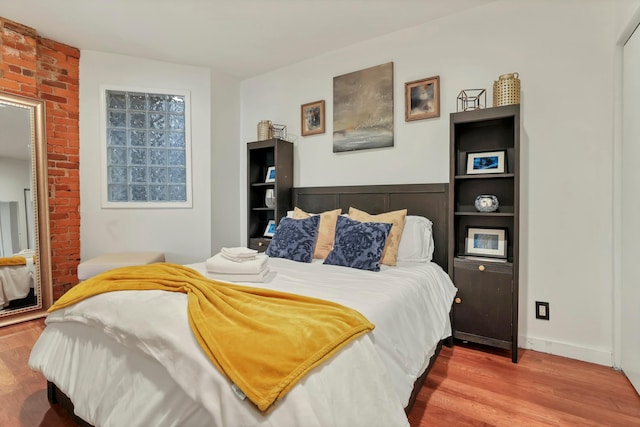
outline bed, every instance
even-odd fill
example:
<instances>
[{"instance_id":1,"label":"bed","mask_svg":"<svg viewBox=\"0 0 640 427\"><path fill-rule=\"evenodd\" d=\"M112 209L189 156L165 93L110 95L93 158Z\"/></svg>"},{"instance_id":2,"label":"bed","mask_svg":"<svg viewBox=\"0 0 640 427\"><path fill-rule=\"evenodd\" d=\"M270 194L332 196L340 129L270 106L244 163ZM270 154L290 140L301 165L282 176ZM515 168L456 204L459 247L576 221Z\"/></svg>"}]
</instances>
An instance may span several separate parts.
<instances>
[{"instance_id":1,"label":"bed","mask_svg":"<svg viewBox=\"0 0 640 427\"><path fill-rule=\"evenodd\" d=\"M185 311L187 295L158 291L112 292L96 296L48 315L46 328L31 352L30 365L48 379L49 400L73 408L83 425L110 426L329 426L408 426L406 415L442 343L451 333L449 314L455 290L446 273L447 184L413 184L409 185L296 188L293 193L294 204L308 212L323 212L338 208L357 207L373 214L407 208L410 216L429 218L432 222L433 249L432 262L417 262L402 259L393 267L383 265L378 272L327 265L318 260L308 263L276 258L268 259L272 275L268 281L251 285L332 301L359 311L375 324L374 330L351 341L324 363L313 369L267 411L261 412L210 363L191 334ZM205 274L204 262L188 266Z\"/></svg>"},{"instance_id":2,"label":"bed","mask_svg":"<svg viewBox=\"0 0 640 427\"><path fill-rule=\"evenodd\" d=\"M27 299L29 295L33 295L35 267L32 254L21 253L13 256L0 258L0 309L5 308L13 308L17 303Z\"/></svg>"}]
</instances>

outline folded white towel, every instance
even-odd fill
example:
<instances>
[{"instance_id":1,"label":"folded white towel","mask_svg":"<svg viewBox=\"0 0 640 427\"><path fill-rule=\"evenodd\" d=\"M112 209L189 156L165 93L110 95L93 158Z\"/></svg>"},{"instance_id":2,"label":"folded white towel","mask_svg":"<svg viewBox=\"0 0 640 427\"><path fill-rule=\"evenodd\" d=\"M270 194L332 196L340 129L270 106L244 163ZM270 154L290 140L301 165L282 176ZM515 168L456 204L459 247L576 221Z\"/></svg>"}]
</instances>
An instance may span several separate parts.
<instances>
[{"instance_id":1,"label":"folded white towel","mask_svg":"<svg viewBox=\"0 0 640 427\"><path fill-rule=\"evenodd\" d=\"M241 257L231 256L221 251L220 254L223 257L228 260L239 263L254 260L257 258L257 255L252 255L248 257Z\"/></svg>"},{"instance_id":2,"label":"folded white towel","mask_svg":"<svg viewBox=\"0 0 640 427\"><path fill-rule=\"evenodd\" d=\"M223 257L229 260L237 262L243 262L255 259L258 254L258 250L251 249L244 247L235 247L231 248L222 248L220 252Z\"/></svg>"},{"instance_id":3,"label":"folded white towel","mask_svg":"<svg viewBox=\"0 0 640 427\"><path fill-rule=\"evenodd\" d=\"M235 274L213 273L207 273L206 276L211 279L229 282L265 282L270 274L269 268L267 267L261 272L257 274Z\"/></svg>"},{"instance_id":4,"label":"folded white towel","mask_svg":"<svg viewBox=\"0 0 640 427\"><path fill-rule=\"evenodd\" d=\"M238 247L228 248L224 247L223 247L220 252L231 257L244 258L253 258L258 254L258 250L251 249L244 247Z\"/></svg>"},{"instance_id":5,"label":"folded white towel","mask_svg":"<svg viewBox=\"0 0 640 427\"><path fill-rule=\"evenodd\" d=\"M260 274L267 266L268 257L263 254L258 255L255 259L242 262L234 262L223 257L221 253L218 253L205 261L206 268L209 273L238 274Z\"/></svg>"}]
</instances>

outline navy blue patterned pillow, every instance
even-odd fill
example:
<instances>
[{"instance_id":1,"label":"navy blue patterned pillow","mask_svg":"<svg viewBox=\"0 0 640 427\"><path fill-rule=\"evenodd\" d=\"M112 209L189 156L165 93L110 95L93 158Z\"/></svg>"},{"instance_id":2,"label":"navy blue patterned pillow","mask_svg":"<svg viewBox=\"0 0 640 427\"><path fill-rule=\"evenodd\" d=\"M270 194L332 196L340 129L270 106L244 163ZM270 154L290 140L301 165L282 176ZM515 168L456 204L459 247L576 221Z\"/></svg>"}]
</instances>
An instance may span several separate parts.
<instances>
[{"instance_id":1,"label":"navy blue patterned pillow","mask_svg":"<svg viewBox=\"0 0 640 427\"><path fill-rule=\"evenodd\" d=\"M320 220L320 216L318 215L303 219L294 219L286 217L282 218L266 251L267 256L278 258L284 258L296 261L309 263L312 259L313 254L317 237L317 233Z\"/></svg>"},{"instance_id":2,"label":"navy blue patterned pillow","mask_svg":"<svg viewBox=\"0 0 640 427\"><path fill-rule=\"evenodd\" d=\"M360 222L339 215L337 223L334 247L325 260L324 264L336 265L374 271L380 271L380 261L390 229L393 225L388 223L364 222Z\"/></svg>"}]
</instances>

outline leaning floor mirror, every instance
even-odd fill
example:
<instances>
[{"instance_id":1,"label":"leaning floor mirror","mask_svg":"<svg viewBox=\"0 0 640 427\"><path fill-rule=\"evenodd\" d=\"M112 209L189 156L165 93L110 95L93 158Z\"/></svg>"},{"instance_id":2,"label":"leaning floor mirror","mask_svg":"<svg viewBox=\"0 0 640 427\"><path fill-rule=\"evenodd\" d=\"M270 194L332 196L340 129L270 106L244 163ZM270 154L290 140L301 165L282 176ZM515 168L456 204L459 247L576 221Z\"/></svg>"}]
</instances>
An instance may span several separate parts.
<instances>
[{"instance_id":1,"label":"leaning floor mirror","mask_svg":"<svg viewBox=\"0 0 640 427\"><path fill-rule=\"evenodd\" d=\"M44 316L52 303L52 286L50 260L48 203L47 152L45 136L45 106L43 101L0 92L0 327Z\"/></svg>"}]
</instances>

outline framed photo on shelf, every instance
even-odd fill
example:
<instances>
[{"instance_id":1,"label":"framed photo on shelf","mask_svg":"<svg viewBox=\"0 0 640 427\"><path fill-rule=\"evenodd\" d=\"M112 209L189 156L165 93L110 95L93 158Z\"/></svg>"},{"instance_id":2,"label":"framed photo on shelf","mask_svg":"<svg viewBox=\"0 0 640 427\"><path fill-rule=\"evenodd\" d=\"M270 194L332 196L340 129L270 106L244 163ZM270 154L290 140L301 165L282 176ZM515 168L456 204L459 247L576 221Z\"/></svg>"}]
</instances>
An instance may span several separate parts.
<instances>
[{"instance_id":1,"label":"framed photo on shelf","mask_svg":"<svg viewBox=\"0 0 640 427\"><path fill-rule=\"evenodd\" d=\"M325 133L325 101L323 100L313 102L301 105L301 135L306 136Z\"/></svg>"},{"instance_id":2,"label":"framed photo on shelf","mask_svg":"<svg viewBox=\"0 0 640 427\"><path fill-rule=\"evenodd\" d=\"M467 161L466 174L482 174L503 173L507 172L505 164L506 156L506 150L496 150L498 151L483 152L467 153Z\"/></svg>"},{"instance_id":3,"label":"framed photo on shelf","mask_svg":"<svg viewBox=\"0 0 640 427\"><path fill-rule=\"evenodd\" d=\"M440 101L439 76L431 77L405 83L405 121L409 121L439 117L440 115Z\"/></svg>"},{"instance_id":4,"label":"framed photo on shelf","mask_svg":"<svg viewBox=\"0 0 640 427\"><path fill-rule=\"evenodd\" d=\"M265 179L265 182L275 182L276 178L276 170L275 166L272 166L268 167Z\"/></svg>"},{"instance_id":5,"label":"framed photo on shelf","mask_svg":"<svg viewBox=\"0 0 640 427\"><path fill-rule=\"evenodd\" d=\"M465 242L465 255L474 255L488 257L507 258L507 230L502 228L492 228L468 227L467 232L467 236Z\"/></svg>"},{"instance_id":6,"label":"framed photo on shelf","mask_svg":"<svg viewBox=\"0 0 640 427\"><path fill-rule=\"evenodd\" d=\"M273 237L276 229L275 220L269 220L263 234L264 237Z\"/></svg>"}]
</instances>

